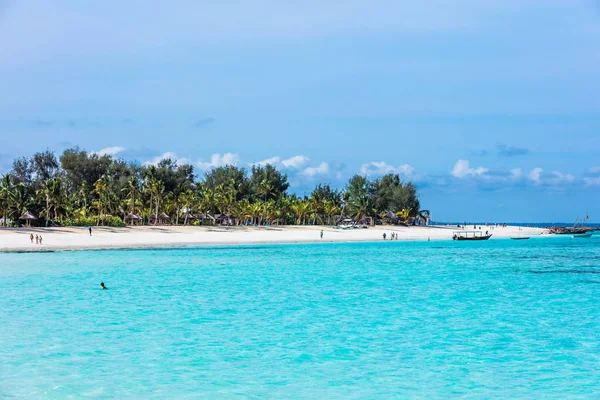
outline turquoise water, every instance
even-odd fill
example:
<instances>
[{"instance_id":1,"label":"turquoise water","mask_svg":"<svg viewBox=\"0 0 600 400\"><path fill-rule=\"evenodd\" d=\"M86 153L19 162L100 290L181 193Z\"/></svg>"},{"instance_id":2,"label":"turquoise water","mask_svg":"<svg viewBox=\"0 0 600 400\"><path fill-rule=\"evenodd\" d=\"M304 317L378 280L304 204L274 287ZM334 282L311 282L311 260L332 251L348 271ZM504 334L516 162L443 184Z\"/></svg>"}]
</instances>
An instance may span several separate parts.
<instances>
[{"instance_id":1,"label":"turquoise water","mask_svg":"<svg viewBox=\"0 0 600 400\"><path fill-rule=\"evenodd\" d=\"M523 241L497 240L473 243L442 242L276 245L162 250L64 252L32 254L0 254L0 398L225 398L248 397L308 398L447 398L467 395L478 398L535 398L596 397L600 391L600 237L589 239L548 238ZM110 290L98 289L103 280Z\"/></svg>"}]
</instances>

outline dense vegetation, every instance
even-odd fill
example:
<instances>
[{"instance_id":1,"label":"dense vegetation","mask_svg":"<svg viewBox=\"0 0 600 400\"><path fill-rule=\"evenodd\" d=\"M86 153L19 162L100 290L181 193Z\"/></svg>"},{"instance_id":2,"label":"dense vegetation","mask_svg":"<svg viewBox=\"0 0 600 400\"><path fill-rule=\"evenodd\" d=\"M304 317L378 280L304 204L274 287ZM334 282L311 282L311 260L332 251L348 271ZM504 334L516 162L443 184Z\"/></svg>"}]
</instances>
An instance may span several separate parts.
<instances>
[{"instance_id":1,"label":"dense vegetation","mask_svg":"<svg viewBox=\"0 0 600 400\"><path fill-rule=\"evenodd\" d=\"M9 220L14 225L27 210L39 218L31 223L38 225L99 225L122 226L126 217L141 217L138 223L160 223L162 217L165 223L184 224L216 223L287 224L334 224L344 216L360 221L373 221L391 212L404 221L419 214L419 202L415 185L401 181L398 175L389 174L373 181L358 175L352 177L345 188L339 191L326 184L317 185L310 195L302 198L288 192L289 186L286 175L271 165L253 167L248 171L237 166L230 165L212 169L200 177L196 176L192 165L179 165L167 158L156 165L145 166L104 155L90 154L78 148L73 148L64 151L58 158L52 151L39 152L28 158L15 159L11 171L0 178L0 216L4 224Z\"/></svg>"}]
</instances>

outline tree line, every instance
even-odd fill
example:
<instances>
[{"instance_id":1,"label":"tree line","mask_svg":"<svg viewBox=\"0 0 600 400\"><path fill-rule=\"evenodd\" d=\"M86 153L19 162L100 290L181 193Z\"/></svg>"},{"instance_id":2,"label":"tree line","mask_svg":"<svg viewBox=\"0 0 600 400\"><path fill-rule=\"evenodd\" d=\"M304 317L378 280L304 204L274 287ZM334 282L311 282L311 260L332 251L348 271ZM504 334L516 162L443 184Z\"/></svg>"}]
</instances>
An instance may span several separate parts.
<instances>
[{"instance_id":1,"label":"tree line","mask_svg":"<svg viewBox=\"0 0 600 400\"><path fill-rule=\"evenodd\" d=\"M37 217L33 224L44 226L102 225L123 226L126 219L140 223L158 224L162 219L171 224L196 224L224 222L234 224L335 224L342 218L351 218L357 221L374 221L391 212L403 221L424 213L420 208L416 187L410 182L403 182L397 174L389 174L374 180L358 175L353 176L341 191L326 184L318 184L311 193L301 197L289 191L288 176L273 165L253 166L249 170L233 165L218 167L197 176L192 165L180 164L166 158L155 165L143 165L110 156L89 153L76 147L66 150L59 156L48 150L14 160L11 170L0 177L0 214L2 225L16 225L26 211Z\"/></svg>"}]
</instances>

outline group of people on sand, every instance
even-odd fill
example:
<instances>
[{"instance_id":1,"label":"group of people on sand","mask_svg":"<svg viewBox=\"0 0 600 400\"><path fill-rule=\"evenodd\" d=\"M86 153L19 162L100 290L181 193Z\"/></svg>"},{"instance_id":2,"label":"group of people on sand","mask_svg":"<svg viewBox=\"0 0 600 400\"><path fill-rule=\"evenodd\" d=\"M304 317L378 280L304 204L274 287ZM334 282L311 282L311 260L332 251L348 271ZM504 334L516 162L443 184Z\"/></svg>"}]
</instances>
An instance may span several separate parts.
<instances>
[{"instance_id":1,"label":"group of people on sand","mask_svg":"<svg viewBox=\"0 0 600 400\"><path fill-rule=\"evenodd\" d=\"M34 239L35 238L35 243L41 245L43 240L41 235L37 235L37 233L34 238L34 235L32 234L30 234L30 242L33 243Z\"/></svg>"},{"instance_id":2,"label":"group of people on sand","mask_svg":"<svg viewBox=\"0 0 600 400\"><path fill-rule=\"evenodd\" d=\"M398 236L399 236L396 232L392 232L390 238L390 240L398 240ZM384 232L383 235L383 240L386 240L387 236L387 233Z\"/></svg>"}]
</instances>

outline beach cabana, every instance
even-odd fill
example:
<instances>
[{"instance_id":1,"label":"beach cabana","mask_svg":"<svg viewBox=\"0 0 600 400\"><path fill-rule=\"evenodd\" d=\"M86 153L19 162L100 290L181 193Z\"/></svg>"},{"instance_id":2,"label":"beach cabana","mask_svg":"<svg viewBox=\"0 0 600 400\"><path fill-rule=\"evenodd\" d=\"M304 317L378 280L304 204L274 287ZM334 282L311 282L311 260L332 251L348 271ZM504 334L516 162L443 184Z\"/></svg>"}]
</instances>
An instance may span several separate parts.
<instances>
[{"instance_id":1,"label":"beach cabana","mask_svg":"<svg viewBox=\"0 0 600 400\"><path fill-rule=\"evenodd\" d=\"M157 222L161 224L167 223L170 221L170 217L166 214L163 212L158 215L158 219L156 215L157 214L154 214L150 215L149 219L150 223L154 223Z\"/></svg>"},{"instance_id":2,"label":"beach cabana","mask_svg":"<svg viewBox=\"0 0 600 400\"><path fill-rule=\"evenodd\" d=\"M138 215L133 213L128 213L124 218L125 223L127 223L131 225L134 225L139 222L142 221L142 217Z\"/></svg>"},{"instance_id":3,"label":"beach cabana","mask_svg":"<svg viewBox=\"0 0 600 400\"><path fill-rule=\"evenodd\" d=\"M233 222L236 218L237 217L233 215L223 214L215 214L214 217L215 220L215 224L232 226L235 223Z\"/></svg>"},{"instance_id":4,"label":"beach cabana","mask_svg":"<svg viewBox=\"0 0 600 400\"><path fill-rule=\"evenodd\" d=\"M382 218L382 220L389 224L397 224L399 221L399 217L394 213L390 211L389 210Z\"/></svg>"},{"instance_id":5,"label":"beach cabana","mask_svg":"<svg viewBox=\"0 0 600 400\"><path fill-rule=\"evenodd\" d=\"M37 220L37 217L36 217L31 213L28 211L27 210L24 214L19 217L20 220L25 220L28 227L29 225L30 227L30 221L33 220Z\"/></svg>"},{"instance_id":6,"label":"beach cabana","mask_svg":"<svg viewBox=\"0 0 600 400\"><path fill-rule=\"evenodd\" d=\"M181 217L183 219L184 223L185 224L190 221L191 221L199 219L201 218L194 215L193 215L191 211L185 211Z\"/></svg>"}]
</instances>

